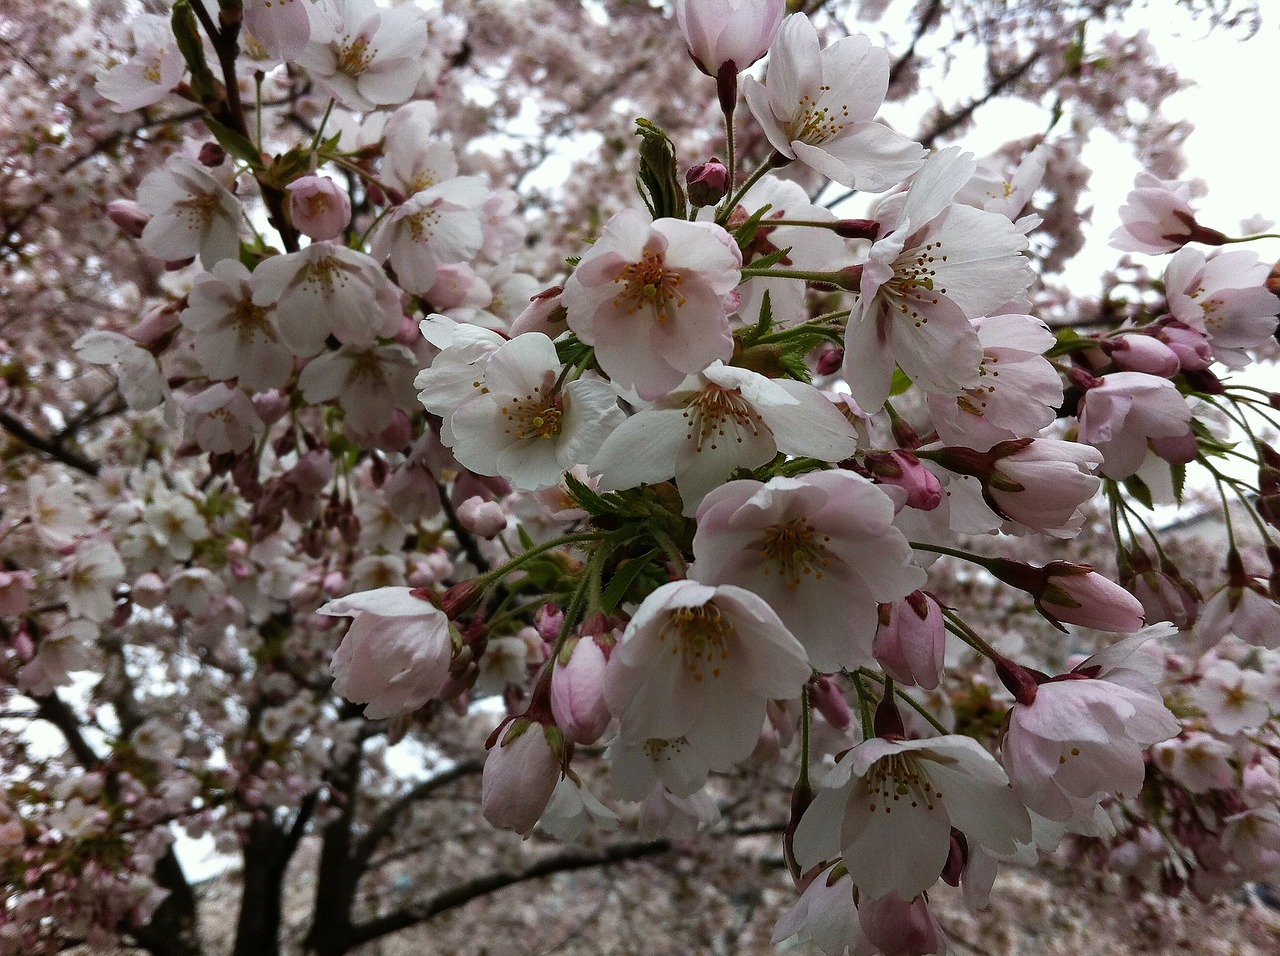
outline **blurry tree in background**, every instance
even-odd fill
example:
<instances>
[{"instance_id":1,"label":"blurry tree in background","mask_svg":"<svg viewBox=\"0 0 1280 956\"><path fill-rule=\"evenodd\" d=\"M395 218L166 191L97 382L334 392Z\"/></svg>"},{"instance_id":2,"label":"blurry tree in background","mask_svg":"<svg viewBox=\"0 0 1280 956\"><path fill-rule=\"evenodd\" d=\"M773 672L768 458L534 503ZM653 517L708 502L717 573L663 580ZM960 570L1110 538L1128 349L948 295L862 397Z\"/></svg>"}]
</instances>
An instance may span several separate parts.
<instances>
[{"instance_id":1,"label":"blurry tree in background","mask_svg":"<svg viewBox=\"0 0 1280 956\"><path fill-rule=\"evenodd\" d=\"M1276 274L1228 223L1199 223L1180 148L1188 129L1162 106L1187 80L1132 25L1155 13L1130 2L686 0L491 0L380 4L370 0L5 0L0 26L0 430L0 954L131 947L159 955L358 952L428 926L440 952L621 952L762 951L793 935L828 952L935 953L944 941L928 901L939 878L981 907L998 868L1045 860L1064 883L1103 871L1146 914L1180 897L1219 898L1274 875L1280 862L1280 545L1280 456L1274 444L1280 396L1234 374L1276 354ZM1130 145L1143 168L1111 244L1129 254L1094 290L1067 289L1058 275L1085 242L1086 141L1104 133ZM201 838L240 861L234 917L202 899L187 869ZM1036 120L979 161L956 148L1010 101ZM1256 4L1183 2L1179 13L1246 40L1262 23ZM1157 530L1208 507L1226 523L1221 548ZM907 797L894 828L873 806Z\"/></svg>"}]
</instances>

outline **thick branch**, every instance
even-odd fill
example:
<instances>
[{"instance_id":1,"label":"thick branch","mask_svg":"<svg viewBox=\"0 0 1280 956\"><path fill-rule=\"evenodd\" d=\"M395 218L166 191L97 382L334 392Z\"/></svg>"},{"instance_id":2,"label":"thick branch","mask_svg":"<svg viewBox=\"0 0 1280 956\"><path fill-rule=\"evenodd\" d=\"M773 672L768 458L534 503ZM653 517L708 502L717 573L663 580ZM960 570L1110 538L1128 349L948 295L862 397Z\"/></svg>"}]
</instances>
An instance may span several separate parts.
<instances>
[{"instance_id":1,"label":"thick branch","mask_svg":"<svg viewBox=\"0 0 1280 956\"><path fill-rule=\"evenodd\" d=\"M57 441L38 434L25 424L8 412L0 410L0 427L26 445L43 454L89 475L96 476L100 469L99 463L91 460L70 449L65 448Z\"/></svg>"},{"instance_id":2,"label":"thick branch","mask_svg":"<svg viewBox=\"0 0 1280 956\"><path fill-rule=\"evenodd\" d=\"M353 927L350 938L350 948L357 946L427 921L442 913L512 885L564 872L607 866L667 853L672 849L671 841L659 840L650 842L619 844L596 853L573 851L546 858L520 871L493 873L444 891L420 905L407 907Z\"/></svg>"},{"instance_id":3,"label":"thick branch","mask_svg":"<svg viewBox=\"0 0 1280 956\"><path fill-rule=\"evenodd\" d=\"M955 112L940 119L938 123L920 139L925 148L931 149L937 140L964 123L982 106L1003 94L1006 89L1027 73L1042 58L1043 52L1037 49L1015 67L996 77L983 95L972 100Z\"/></svg>"}]
</instances>

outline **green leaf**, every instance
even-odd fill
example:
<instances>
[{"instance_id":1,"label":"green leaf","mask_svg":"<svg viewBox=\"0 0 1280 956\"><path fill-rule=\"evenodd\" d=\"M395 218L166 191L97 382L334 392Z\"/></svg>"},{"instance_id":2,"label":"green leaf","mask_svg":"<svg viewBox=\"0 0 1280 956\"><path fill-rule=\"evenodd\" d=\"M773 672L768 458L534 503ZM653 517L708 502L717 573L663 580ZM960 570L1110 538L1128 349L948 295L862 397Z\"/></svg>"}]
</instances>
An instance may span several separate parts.
<instances>
[{"instance_id":1,"label":"green leaf","mask_svg":"<svg viewBox=\"0 0 1280 956\"><path fill-rule=\"evenodd\" d=\"M1186 466L1184 462L1170 465L1173 488L1176 503L1182 505L1186 474Z\"/></svg>"},{"instance_id":2,"label":"green leaf","mask_svg":"<svg viewBox=\"0 0 1280 956\"><path fill-rule=\"evenodd\" d=\"M909 376L900 368L896 368L891 382L890 397L894 397L905 393L913 384Z\"/></svg>"},{"instance_id":3,"label":"green leaf","mask_svg":"<svg viewBox=\"0 0 1280 956\"><path fill-rule=\"evenodd\" d=\"M750 269L754 270L761 269L767 269L777 264L789 256L793 247L786 247L788 248L775 250L752 261L748 264Z\"/></svg>"},{"instance_id":4,"label":"green leaf","mask_svg":"<svg viewBox=\"0 0 1280 956\"><path fill-rule=\"evenodd\" d=\"M1129 495L1149 510L1154 510L1154 505L1151 490L1143 480L1136 475L1133 475L1123 481L1123 486Z\"/></svg>"},{"instance_id":5,"label":"green leaf","mask_svg":"<svg viewBox=\"0 0 1280 956\"><path fill-rule=\"evenodd\" d=\"M740 225L733 230L734 237L740 248L745 253L754 241L762 219L772 208L772 204L765 204Z\"/></svg>"},{"instance_id":6,"label":"green leaf","mask_svg":"<svg viewBox=\"0 0 1280 956\"><path fill-rule=\"evenodd\" d=\"M253 169L260 169L264 168L260 153L251 141L246 137L210 116L206 116L203 121L220 145L230 154L246 163Z\"/></svg>"},{"instance_id":7,"label":"green leaf","mask_svg":"<svg viewBox=\"0 0 1280 956\"><path fill-rule=\"evenodd\" d=\"M683 184L679 172L673 145L665 132L647 119L637 118L637 135L642 137L637 185L643 199L653 218L671 218L686 219L688 215L688 206Z\"/></svg>"},{"instance_id":8,"label":"green leaf","mask_svg":"<svg viewBox=\"0 0 1280 956\"><path fill-rule=\"evenodd\" d=\"M651 566L652 559L660 553L660 549L655 548L621 566L612 576L602 595L601 602L601 610L606 614L611 613L617 606L638 577Z\"/></svg>"},{"instance_id":9,"label":"green leaf","mask_svg":"<svg viewBox=\"0 0 1280 956\"><path fill-rule=\"evenodd\" d=\"M518 523L517 528L518 536L523 550L528 551L536 547L535 543L523 525Z\"/></svg>"}]
</instances>

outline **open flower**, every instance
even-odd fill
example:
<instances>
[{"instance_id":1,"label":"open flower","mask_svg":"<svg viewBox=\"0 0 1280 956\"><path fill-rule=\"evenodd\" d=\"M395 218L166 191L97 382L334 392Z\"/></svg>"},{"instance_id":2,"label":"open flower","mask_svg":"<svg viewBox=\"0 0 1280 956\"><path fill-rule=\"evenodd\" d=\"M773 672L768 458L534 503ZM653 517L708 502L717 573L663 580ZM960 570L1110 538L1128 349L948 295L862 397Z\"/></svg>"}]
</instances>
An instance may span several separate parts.
<instances>
[{"instance_id":1,"label":"open flower","mask_svg":"<svg viewBox=\"0 0 1280 956\"><path fill-rule=\"evenodd\" d=\"M224 259L237 259L239 254L239 228L242 212L238 198L207 171L183 156L172 156L164 167L148 174L138 187L137 202L151 217L143 229L140 242L146 250L158 258L170 261L189 259L198 255L206 269Z\"/></svg>"},{"instance_id":2,"label":"open flower","mask_svg":"<svg viewBox=\"0 0 1280 956\"><path fill-rule=\"evenodd\" d=\"M716 78L722 68L728 66L735 72L740 72L761 58L768 50L777 32L786 8L785 0L676 0L676 18L692 57L703 73Z\"/></svg>"},{"instance_id":3,"label":"open flower","mask_svg":"<svg viewBox=\"0 0 1280 956\"><path fill-rule=\"evenodd\" d=\"M784 19L771 51L767 85L748 76L744 90L749 107L774 148L783 156L801 162L844 186L877 193L898 184L920 168L926 153L921 145L874 121L889 86L889 54L863 36L844 37L820 50L817 30L808 18L797 13Z\"/></svg>"},{"instance_id":4,"label":"open flower","mask_svg":"<svg viewBox=\"0 0 1280 956\"><path fill-rule=\"evenodd\" d=\"M690 581L673 581L657 589L638 607L608 662L605 677L605 697L611 712L619 719L622 746L638 746L652 739L683 739L711 769L723 771L749 755L760 735L768 700L797 698L811 673L804 649L763 600L742 588L729 585L711 587Z\"/></svg>"},{"instance_id":5,"label":"open flower","mask_svg":"<svg viewBox=\"0 0 1280 956\"><path fill-rule=\"evenodd\" d=\"M911 564L911 550L904 535L893 525L894 504L881 488L848 471L829 470L791 478L775 478L766 483L749 480L733 481L710 492L699 507L691 578L707 584L735 584L763 597L806 648L812 667L823 672L857 668L871 661L878 602L896 602L924 584L925 573ZM874 562L865 559L872 552L878 557Z\"/></svg>"},{"instance_id":6,"label":"open flower","mask_svg":"<svg viewBox=\"0 0 1280 956\"><path fill-rule=\"evenodd\" d=\"M821 789L797 826L794 843L796 858L805 869L841 855L858 890L875 899L892 893L907 901L929 888L940 877L951 850L953 828L961 832L970 847L980 847L995 854L1013 854L1019 845L1032 842L1031 822L1026 810L1009 787L1007 778L997 761L972 738L954 735L914 740L869 739L850 750L837 764L829 779L834 785Z\"/></svg>"},{"instance_id":7,"label":"open flower","mask_svg":"<svg viewBox=\"0 0 1280 956\"><path fill-rule=\"evenodd\" d=\"M283 341L275 321L274 307L255 304L255 276L237 259L224 259L196 278L188 298L188 306L181 314L182 324L195 333L193 349L206 375L215 380L237 379L251 390L265 390L285 385L293 371L293 352Z\"/></svg>"},{"instance_id":8,"label":"open flower","mask_svg":"<svg viewBox=\"0 0 1280 956\"><path fill-rule=\"evenodd\" d=\"M723 228L712 223L668 219L650 220L646 213L631 208L615 215L565 284L561 299L567 311L568 325L584 343L594 346L600 366L620 387L633 388L641 398L656 399L679 385L687 375L705 370L715 360L729 360L734 347L727 310L721 299L738 285L742 260L737 244Z\"/></svg>"}]
</instances>

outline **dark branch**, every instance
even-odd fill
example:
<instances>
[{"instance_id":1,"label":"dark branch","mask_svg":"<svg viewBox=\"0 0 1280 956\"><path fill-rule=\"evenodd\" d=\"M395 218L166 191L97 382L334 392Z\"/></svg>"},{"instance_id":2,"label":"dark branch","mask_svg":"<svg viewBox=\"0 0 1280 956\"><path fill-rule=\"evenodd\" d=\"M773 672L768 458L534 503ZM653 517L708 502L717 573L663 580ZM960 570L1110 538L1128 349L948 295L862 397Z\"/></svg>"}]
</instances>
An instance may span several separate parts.
<instances>
[{"instance_id":1,"label":"dark branch","mask_svg":"<svg viewBox=\"0 0 1280 956\"><path fill-rule=\"evenodd\" d=\"M56 440L40 435L24 423L6 411L0 411L0 427L29 447L69 466L92 476L96 476L100 469L100 465L75 451L64 447Z\"/></svg>"},{"instance_id":2,"label":"dark branch","mask_svg":"<svg viewBox=\"0 0 1280 956\"><path fill-rule=\"evenodd\" d=\"M477 758L459 762L450 768L420 782L394 801L382 811L356 845L352 854L352 867L358 871L363 871L380 843L392 833L402 816L414 805L438 789L463 778L481 772L484 760Z\"/></svg>"}]
</instances>

